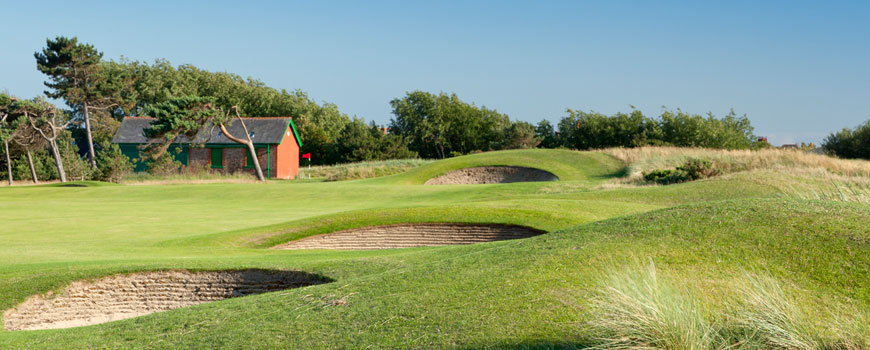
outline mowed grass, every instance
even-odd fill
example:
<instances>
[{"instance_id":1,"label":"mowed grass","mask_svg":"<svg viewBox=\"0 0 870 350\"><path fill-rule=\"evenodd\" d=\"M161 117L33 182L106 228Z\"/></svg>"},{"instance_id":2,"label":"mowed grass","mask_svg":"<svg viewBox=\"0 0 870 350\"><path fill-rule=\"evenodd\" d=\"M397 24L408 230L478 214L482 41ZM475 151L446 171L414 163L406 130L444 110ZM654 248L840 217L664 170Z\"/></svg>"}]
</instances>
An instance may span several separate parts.
<instances>
[{"instance_id":1,"label":"mowed grass","mask_svg":"<svg viewBox=\"0 0 870 350\"><path fill-rule=\"evenodd\" d=\"M61 330L0 332L0 348L545 348L569 348L596 345L597 336L585 323L592 318L589 303L602 276L616 266L630 266L652 260L662 275L670 276L696 288L712 308L725 308L746 271L760 271L782 282L823 326L832 319L832 311L850 310L850 315L870 314L870 228L870 208L865 204L791 198L780 186L739 174L681 185L607 189L602 186L624 169L611 156L586 152L532 150L486 153L427 164L408 173L375 179L348 182L76 187L37 187L0 189L0 241L0 306L6 310L33 294L60 288L70 281L121 272L178 268L194 269L273 268L308 271L335 279L333 283L200 305L107 324ZM530 239L459 246L370 251L281 251L266 248L288 240L345 228L391 223L432 221L513 223L539 228L552 233ZM481 165L523 165L549 170L561 177L559 182L492 185L421 186L425 178L459 167ZM545 165L509 162L523 158L537 160ZM500 153L512 160L497 160Z\"/></svg>"}]
</instances>

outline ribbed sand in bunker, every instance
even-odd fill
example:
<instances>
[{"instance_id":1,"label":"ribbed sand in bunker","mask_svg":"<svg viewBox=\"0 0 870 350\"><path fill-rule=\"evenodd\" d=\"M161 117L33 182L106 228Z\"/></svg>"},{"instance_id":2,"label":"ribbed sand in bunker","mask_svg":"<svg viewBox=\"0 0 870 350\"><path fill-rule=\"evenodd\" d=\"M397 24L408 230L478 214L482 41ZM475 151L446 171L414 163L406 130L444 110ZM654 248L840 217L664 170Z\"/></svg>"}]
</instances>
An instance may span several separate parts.
<instances>
[{"instance_id":1,"label":"ribbed sand in bunker","mask_svg":"<svg viewBox=\"0 0 870 350\"><path fill-rule=\"evenodd\" d=\"M536 236L547 232L527 227L514 225L490 224L432 223L414 223L368 227L338 231L331 233L309 237L275 246L274 249L330 249L363 250L449 245L470 244L495 241L526 238Z\"/></svg>"},{"instance_id":2,"label":"ribbed sand in bunker","mask_svg":"<svg viewBox=\"0 0 870 350\"><path fill-rule=\"evenodd\" d=\"M443 185L466 184L490 184L505 183L528 182L557 181L558 177L550 172L539 169L525 167L509 166L487 166L483 167L475 167L467 168L451 171L443 175L427 180L424 185Z\"/></svg>"},{"instance_id":3,"label":"ribbed sand in bunker","mask_svg":"<svg viewBox=\"0 0 870 350\"><path fill-rule=\"evenodd\" d=\"M252 269L236 271L212 271L194 272L182 270L147 272L110 276L90 281L74 281L60 293L54 294L36 295L4 313L4 326L6 330L27 330L65 328L96 324L135 317L162 311L219 300L330 282L327 278L303 272Z\"/></svg>"}]
</instances>

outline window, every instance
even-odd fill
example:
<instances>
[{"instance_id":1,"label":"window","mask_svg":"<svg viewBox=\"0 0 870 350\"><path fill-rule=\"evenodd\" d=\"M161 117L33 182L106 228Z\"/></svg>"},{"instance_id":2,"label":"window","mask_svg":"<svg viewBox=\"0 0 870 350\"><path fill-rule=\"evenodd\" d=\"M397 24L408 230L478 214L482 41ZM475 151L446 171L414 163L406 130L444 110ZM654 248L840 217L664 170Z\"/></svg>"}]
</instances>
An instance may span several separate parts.
<instances>
[{"instance_id":1,"label":"window","mask_svg":"<svg viewBox=\"0 0 870 350\"><path fill-rule=\"evenodd\" d=\"M223 148L212 148L210 149L211 161L211 168L223 168Z\"/></svg>"},{"instance_id":2,"label":"window","mask_svg":"<svg viewBox=\"0 0 870 350\"><path fill-rule=\"evenodd\" d=\"M248 149L245 149L246 163L246 168L253 168L255 167L253 161L253 160ZM261 152L262 148L257 148L255 153L259 156Z\"/></svg>"}]
</instances>

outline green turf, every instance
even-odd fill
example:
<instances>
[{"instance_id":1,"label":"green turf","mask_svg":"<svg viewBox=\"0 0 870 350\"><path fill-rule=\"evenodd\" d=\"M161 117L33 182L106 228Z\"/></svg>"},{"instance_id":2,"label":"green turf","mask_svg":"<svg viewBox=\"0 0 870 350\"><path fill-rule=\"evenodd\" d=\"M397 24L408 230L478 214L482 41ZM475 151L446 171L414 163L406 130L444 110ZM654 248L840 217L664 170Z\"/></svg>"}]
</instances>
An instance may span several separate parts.
<instances>
[{"instance_id":1,"label":"green turf","mask_svg":"<svg viewBox=\"0 0 870 350\"><path fill-rule=\"evenodd\" d=\"M564 151L531 150L485 153L431 163L404 174L368 180L324 183L217 184L197 185L0 188L0 307L7 309L36 293L58 289L71 281L121 272L177 268L197 269L274 268L308 271L336 280L328 284L211 303L106 324L61 330L0 332L0 348L538 348L583 347L594 337L582 328L584 302L593 281L607 266L652 258L663 273L690 276L693 283L710 290L710 299L727 293L727 281L745 270L764 270L802 291L802 300L821 305L845 303L866 311L870 306L870 205L790 199L772 187L740 174L686 184L640 188L600 189L602 182L619 174L623 167L605 154ZM551 233L534 238L474 245L369 251L279 251L265 248L288 240L353 227L390 223L435 221L525 224ZM549 170L561 178L558 182L493 185L422 186L427 178L453 169L482 165L521 165Z\"/></svg>"}]
</instances>

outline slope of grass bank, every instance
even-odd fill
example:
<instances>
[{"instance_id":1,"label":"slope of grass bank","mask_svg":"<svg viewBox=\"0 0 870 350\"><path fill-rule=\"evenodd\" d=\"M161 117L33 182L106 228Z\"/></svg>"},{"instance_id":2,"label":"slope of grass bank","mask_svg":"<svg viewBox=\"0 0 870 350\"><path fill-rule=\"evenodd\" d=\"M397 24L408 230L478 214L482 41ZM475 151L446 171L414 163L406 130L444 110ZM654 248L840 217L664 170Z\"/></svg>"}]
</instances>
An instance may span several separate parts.
<instances>
[{"instance_id":1,"label":"slope of grass bank","mask_svg":"<svg viewBox=\"0 0 870 350\"><path fill-rule=\"evenodd\" d=\"M404 173L388 177L370 180L371 183L413 185L423 184L427 180L446 173L450 171L464 168L486 166L519 166L540 169L553 173L562 181L581 181L600 180L619 176L624 167L623 163L616 159L601 153L564 150L531 149L527 150L513 150L481 153L445 159L413 169Z\"/></svg>"}]
</instances>

